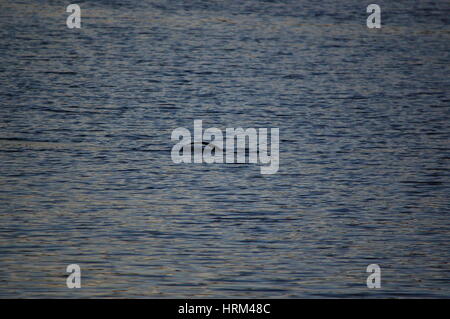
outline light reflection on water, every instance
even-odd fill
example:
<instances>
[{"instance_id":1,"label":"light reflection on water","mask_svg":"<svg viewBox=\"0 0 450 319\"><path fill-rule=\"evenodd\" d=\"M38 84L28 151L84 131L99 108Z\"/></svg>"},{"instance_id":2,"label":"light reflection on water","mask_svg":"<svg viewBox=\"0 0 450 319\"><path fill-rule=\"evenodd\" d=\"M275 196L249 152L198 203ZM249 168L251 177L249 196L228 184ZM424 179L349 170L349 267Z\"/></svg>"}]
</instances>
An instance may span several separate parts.
<instances>
[{"instance_id":1,"label":"light reflection on water","mask_svg":"<svg viewBox=\"0 0 450 319\"><path fill-rule=\"evenodd\" d=\"M372 32L365 27L365 8L357 1L341 3L305 1L191 2L131 2L87 1L82 3L82 30L67 30L64 6L35 1L25 4L1 4L0 17L0 104L0 297L441 297L449 296L449 177L449 30L448 3L423 1L415 7L379 1L385 16L382 30ZM170 156L170 132L178 126L193 129L193 119L202 119L205 127L280 127L280 171L272 176L262 176L257 165L173 165ZM77 262L82 268L82 289L76 291L65 288L66 265ZM382 268L382 290L366 289L366 265L377 262Z\"/></svg>"}]
</instances>

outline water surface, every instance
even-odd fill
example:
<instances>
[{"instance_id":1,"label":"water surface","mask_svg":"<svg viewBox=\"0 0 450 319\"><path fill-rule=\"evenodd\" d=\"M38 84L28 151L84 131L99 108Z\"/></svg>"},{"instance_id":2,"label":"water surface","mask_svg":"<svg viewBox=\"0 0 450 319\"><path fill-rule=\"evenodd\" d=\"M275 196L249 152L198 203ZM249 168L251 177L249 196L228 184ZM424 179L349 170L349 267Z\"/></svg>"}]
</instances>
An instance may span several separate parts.
<instances>
[{"instance_id":1,"label":"water surface","mask_svg":"<svg viewBox=\"0 0 450 319\"><path fill-rule=\"evenodd\" d=\"M366 3L359 1L126 1L78 1L82 11L82 29L67 29L64 1L14 1L0 4L0 297L288 297L450 297L449 237L450 81L450 3L446 1L377 1L382 9L382 30L369 30L366 26ZM180 126L193 130L193 119L202 119L204 127L280 128L280 169L276 175L261 175L259 165L173 165L170 155L172 130ZM366 287L366 266L375 262L382 268L382 289L370 290ZM82 270L82 289L68 289L65 284L67 264L78 263Z\"/></svg>"}]
</instances>

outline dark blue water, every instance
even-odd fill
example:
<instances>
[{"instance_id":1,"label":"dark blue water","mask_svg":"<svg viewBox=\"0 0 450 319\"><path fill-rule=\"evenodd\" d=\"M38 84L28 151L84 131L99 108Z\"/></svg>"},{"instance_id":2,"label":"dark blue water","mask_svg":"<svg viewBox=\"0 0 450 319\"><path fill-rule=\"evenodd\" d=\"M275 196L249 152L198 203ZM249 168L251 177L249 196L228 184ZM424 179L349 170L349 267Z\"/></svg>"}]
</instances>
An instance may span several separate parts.
<instances>
[{"instance_id":1,"label":"dark blue water","mask_svg":"<svg viewBox=\"0 0 450 319\"><path fill-rule=\"evenodd\" d=\"M433 297L450 297L449 233L450 85L450 3L446 1L377 1L382 11L382 29L366 28L366 7L371 1L80 1L82 29L67 29L66 1L26 1L0 2L0 297ZM259 165L203 164L174 165L170 156L172 130L180 126L193 130L193 119L202 119L205 127L280 128L280 168L276 175L261 175ZM66 265L79 263L82 273L82 289L66 288ZM367 289L365 268L375 262L382 270L382 289Z\"/></svg>"}]
</instances>

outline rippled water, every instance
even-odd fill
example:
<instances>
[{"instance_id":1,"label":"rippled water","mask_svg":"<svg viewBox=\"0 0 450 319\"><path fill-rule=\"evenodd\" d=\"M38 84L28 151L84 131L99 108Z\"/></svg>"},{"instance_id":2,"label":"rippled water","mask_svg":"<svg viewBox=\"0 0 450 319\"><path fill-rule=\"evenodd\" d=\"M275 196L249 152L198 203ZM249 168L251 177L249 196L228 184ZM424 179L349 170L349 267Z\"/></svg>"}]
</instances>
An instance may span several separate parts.
<instances>
[{"instance_id":1,"label":"rippled water","mask_svg":"<svg viewBox=\"0 0 450 319\"><path fill-rule=\"evenodd\" d=\"M449 1L376 1L382 7L382 30L369 30L366 26L366 3L359 1L78 1L82 12L82 29L67 29L65 1L12 1L0 5L0 297L450 297L449 233L450 5ZM172 130L179 126L193 130L193 119L202 119L205 127L280 128L280 169L276 175L261 175L259 165L203 164L173 165L170 155ZM77 262L82 268L82 289L66 288L66 265ZM374 262L382 268L382 289L367 289L365 268Z\"/></svg>"}]
</instances>

